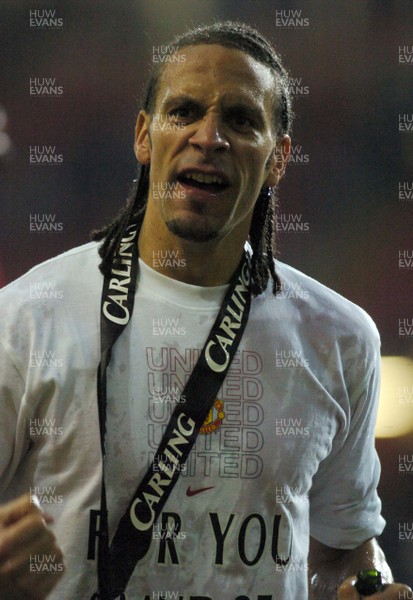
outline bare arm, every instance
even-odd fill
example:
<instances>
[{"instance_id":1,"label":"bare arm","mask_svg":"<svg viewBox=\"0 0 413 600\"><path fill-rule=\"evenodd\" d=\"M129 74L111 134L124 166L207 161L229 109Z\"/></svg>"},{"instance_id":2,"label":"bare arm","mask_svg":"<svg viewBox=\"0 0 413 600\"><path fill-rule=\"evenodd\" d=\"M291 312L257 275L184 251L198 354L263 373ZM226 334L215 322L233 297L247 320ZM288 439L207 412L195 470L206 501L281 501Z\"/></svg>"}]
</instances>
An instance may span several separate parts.
<instances>
[{"instance_id":1,"label":"bare arm","mask_svg":"<svg viewBox=\"0 0 413 600\"><path fill-rule=\"evenodd\" d=\"M359 600L359 596L353 586L357 572L363 569L375 568L381 571L384 583L391 583L394 579L383 552L375 538L369 540L353 550L340 550L329 547L311 538L309 560L309 600L316 600L355 600ZM399 593L404 591L409 592L410 588L401 584L392 584L382 593L370 596L371 600L399 600Z\"/></svg>"},{"instance_id":2,"label":"bare arm","mask_svg":"<svg viewBox=\"0 0 413 600\"><path fill-rule=\"evenodd\" d=\"M63 572L63 555L49 526L52 521L33 500L30 495L25 495L0 507L0 600L43 600L56 584Z\"/></svg>"}]
</instances>

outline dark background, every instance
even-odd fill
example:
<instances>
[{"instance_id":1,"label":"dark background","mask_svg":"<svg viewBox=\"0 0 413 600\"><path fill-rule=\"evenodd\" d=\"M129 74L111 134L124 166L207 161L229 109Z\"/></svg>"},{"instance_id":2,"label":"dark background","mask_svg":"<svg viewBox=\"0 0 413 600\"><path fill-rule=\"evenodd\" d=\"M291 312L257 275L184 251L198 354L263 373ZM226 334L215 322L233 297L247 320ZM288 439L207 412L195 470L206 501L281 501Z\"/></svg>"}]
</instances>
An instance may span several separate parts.
<instances>
[{"instance_id":1,"label":"dark background","mask_svg":"<svg viewBox=\"0 0 413 600\"><path fill-rule=\"evenodd\" d=\"M240 19L258 27L275 45L301 90L297 90L294 107L297 115L293 131L293 146L300 146L304 164L290 164L280 190L280 212L300 215L310 231L279 234L280 258L331 287L369 311L381 332L384 355L412 356L413 339L398 336L398 318L413 317L412 297L413 269L399 270L398 251L412 251L413 201L399 201L399 182L413 183L413 132L399 133L399 114L413 114L413 64L399 64L399 46L413 47L413 7L410 0L357 1L303 0L296 2L245 0L147 0L31 2L0 1L0 105L7 114L7 124L0 119L0 192L1 196L0 281L9 282L38 262L88 240L90 230L112 218L122 206L135 172L133 133L141 93L153 55L153 46L165 45L174 34L190 26L220 18ZM397 578L413 584L413 542L398 541L398 522L413 524L413 474L398 473L398 454L413 454L413 436L377 441L384 469L380 490L388 525L381 540ZM31 97L28 82L35 77L52 77L63 90L61 97ZM29 146L56 146L56 153L64 156L60 165L30 165ZM64 19L60 29L30 27L30 10L56 10L55 17ZM32 215L53 215L62 226L62 232L31 233L29 222ZM292 10L301 11L299 19L308 19L309 26L277 27L276 11L284 11L283 18Z\"/></svg>"}]
</instances>

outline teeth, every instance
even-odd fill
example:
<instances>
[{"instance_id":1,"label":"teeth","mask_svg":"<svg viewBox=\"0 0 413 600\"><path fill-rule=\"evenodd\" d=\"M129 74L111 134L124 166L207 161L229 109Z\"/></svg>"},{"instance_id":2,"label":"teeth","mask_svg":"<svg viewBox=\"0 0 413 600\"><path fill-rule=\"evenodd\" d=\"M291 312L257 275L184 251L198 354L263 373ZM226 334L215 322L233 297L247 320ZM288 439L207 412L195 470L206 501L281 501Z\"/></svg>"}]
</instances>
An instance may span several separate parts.
<instances>
[{"instance_id":1,"label":"teeth","mask_svg":"<svg viewBox=\"0 0 413 600\"><path fill-rule=\"evenodd\" d=\"M213 175L205 174L197 172L193 172L189 173L186 173L185 176L188 179L192 179L200 183L212 184L216 183L219 184L223 184L224 182L223 178L217 175Z\"/></svg>"}]
</instances>

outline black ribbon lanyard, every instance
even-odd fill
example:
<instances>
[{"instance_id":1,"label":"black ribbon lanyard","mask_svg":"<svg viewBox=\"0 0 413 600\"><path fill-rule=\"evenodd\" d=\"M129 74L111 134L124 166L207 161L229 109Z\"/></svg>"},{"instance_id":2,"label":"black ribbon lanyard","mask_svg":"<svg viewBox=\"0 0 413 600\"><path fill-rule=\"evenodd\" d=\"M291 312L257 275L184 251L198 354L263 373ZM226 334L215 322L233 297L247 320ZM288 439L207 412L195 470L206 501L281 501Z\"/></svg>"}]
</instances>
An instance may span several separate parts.
<instances>
[{"instance_id":1,"label":"black ribbon lanyard","mask_svg":"<svg viewBox=\"0 0 413 600\"><path fill-rule=\"evenodd\" d=\"M225 378L246 326L251 302L249 257L245 254L232 278L217 317L197 362L181 396L185 398L185 404L178 401L151 465L135 492L124 515L120 520L110 547L105 481L106 387L106 373L110 360L112 347L130 320L134 304L138 266L137 226L133 224L127 228L113 262L110 275L104 278L101 308L101 362L98 369L98 401L103 469L99 534L98 539L98 591L91 599L113 600L119 596L124 599L124 591L138 561L144 557L150 547L153 527L168 498Z\"/></svg>"}]
</instances>

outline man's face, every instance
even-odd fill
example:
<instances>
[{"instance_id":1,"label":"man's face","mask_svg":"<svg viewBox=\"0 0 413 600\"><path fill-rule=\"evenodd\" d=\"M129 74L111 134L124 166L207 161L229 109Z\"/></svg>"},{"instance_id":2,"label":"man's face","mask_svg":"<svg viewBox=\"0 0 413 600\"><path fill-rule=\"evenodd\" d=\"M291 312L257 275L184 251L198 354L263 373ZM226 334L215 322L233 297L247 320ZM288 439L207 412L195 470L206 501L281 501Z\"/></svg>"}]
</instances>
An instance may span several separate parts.
<instances>
[{"instance_id":1,"label":"man's face","mask_svg":"<svg viewBox=\"0 0 413 600\"><path fill-rule=\"evenodd\" d=\"M169 231L183 239L199 242L223 238L232 232L246 239L254 205L263 185L276 185L285 168L285 144L289 145L289 138L277 146L274 131L274 79L270 70L242 51L217 45L201 45L182 48L177 55L186 61L168 63L161 77L153 115L140 114L137 124L135 149L138 160L144 164L150 164L150 180L148 209L167 226Z\"/></svg>"}]
</instances>

